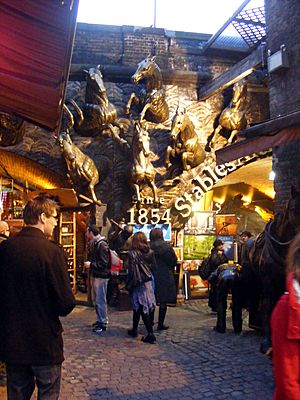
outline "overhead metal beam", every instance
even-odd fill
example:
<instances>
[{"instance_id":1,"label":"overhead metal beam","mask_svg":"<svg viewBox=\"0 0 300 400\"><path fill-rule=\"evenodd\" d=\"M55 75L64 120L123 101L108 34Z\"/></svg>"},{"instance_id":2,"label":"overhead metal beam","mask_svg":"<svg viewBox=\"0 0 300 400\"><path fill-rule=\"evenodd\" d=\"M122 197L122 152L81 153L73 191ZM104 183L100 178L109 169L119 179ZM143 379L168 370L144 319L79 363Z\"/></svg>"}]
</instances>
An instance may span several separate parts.
<instances>
[{"instance_id":1,"label":"overhead metal beam","mask_svg":"<svg viewBox=\"0 0 300 400\"><path fill-rule=\"evenodd\" d=\"M235 12L225 23L208 41L204 46L202 50L202 53L204 53L217 39L221 34L230 24L245 7L250 1L251 0L245 0L241 5Z\"/></svg>"},{"instance_id":2,"label":"overhead metal beam","mask_svg":"<svg viewBox=\"0 0 300 400\"><path fill-rule=\"evenodd\" d=\"M265 45L261 45L256 49L251 54L239 62L209 83L206 84L199 89L198 94L198 100L202 101L222 91L228 87L235 83L241 79L249 75L255 70L263 65L264 61L264 55Z\"/></svg>"}]
</instances>

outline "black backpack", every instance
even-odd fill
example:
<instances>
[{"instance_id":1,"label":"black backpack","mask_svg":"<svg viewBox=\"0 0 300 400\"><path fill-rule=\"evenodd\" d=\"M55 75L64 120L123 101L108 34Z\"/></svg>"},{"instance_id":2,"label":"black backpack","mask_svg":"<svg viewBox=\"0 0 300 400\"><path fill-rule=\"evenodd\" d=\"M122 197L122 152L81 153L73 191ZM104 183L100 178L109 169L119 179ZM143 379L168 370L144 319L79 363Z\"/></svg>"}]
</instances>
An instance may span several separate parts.
<instances>
[{"instance_id":1,"label":"black backpack","mask_svg":"<svg viewBox=\"0 0 300 400\"><path fill-rule=\"evenodd\" d=\"M207 280L211 273L210 258L211 257L208 257L204 259L201 265L199 265L198 270L200 276L202 280Z\"/></svg>"}]
</instances>

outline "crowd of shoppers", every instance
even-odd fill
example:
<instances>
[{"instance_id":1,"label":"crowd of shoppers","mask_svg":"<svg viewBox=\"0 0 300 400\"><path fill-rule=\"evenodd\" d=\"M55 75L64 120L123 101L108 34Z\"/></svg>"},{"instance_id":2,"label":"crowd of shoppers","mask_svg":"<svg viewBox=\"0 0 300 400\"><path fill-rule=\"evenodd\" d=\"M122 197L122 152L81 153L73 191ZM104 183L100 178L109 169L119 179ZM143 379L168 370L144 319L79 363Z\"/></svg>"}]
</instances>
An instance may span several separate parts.
<instances>
[{"instance_id":1,"label":"crowd of shoppers","mask_svg":"<svg viewBox=\"0 0 300 400\"><path fill-rule=\"evenodd\" d=\"M75 300L71 288L67 271L67 260L62 248L50 240L57 222L59 208L56 202L47 196L40 195L34 198L26 204L23 215L25 225L19 233L8 239L10 226L4 221L0 221L0 360L5 362L7 373L7 390L8 400L29 399L37 385L39 398L58 399L61 379L61 366L64 359L63 352L62 327L59 317L68 315L75 306ZM127 333L134 338L138 336L138 328L141 317L147 331L141 341L151 344L155 343L154 327L155 306L159 306L157 331L169 329L165 322L167 307L176 304L177 295L174 274L177 259L172 245L165 241L162 229L154 228L150 233L150 244L143 232L127 235L126 240L130 237L130 245L127 261L128 274L127 287L130 293L133 309L132 326ZM298 400L300 391L299 375L300 361L300 233L294 239L289 249L287 260L287 290L275 307L271 319L273 351L273 363L276 388L274 394L274 399ZM214 242L209 258L212 273L210 279L211 285L209 301L210 307L218 312L216 330L221 333L225 333L226 323L227 294L231 291L233 303L232 307L234 332L239 334L242 328L241 309L242 305L238 304L238 316L236 310L236 278L240 279L237 285L240 291L242 285L241 274L235 270L236 266L230 265L224 251L222 240L218 239ZM88 225L86 235L89 245L88 261L85 263L90 272L92 291L97 320L93 325L93 332L98 334L106 331L108 322L107 307L107 284L111 275L110 266L110 249L105 237L101 236L101 229L95 225ZM253 243L253 238L250 232L244 231L241 236L241 245L239 251L239 259L246 272L249 262L249 251Z\"/></svg>"}]
</instances>

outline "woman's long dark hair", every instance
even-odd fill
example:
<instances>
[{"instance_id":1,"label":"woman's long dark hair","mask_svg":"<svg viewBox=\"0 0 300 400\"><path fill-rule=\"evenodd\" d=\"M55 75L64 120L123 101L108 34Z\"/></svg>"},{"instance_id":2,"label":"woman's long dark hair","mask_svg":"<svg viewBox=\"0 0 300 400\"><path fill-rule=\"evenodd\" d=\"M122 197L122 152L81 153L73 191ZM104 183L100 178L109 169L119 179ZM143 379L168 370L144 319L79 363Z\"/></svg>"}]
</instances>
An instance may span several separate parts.
<instances>
[{"instance_id":1,"label":"woman's long dark hair","mask_svg":"<svg viewBox=\"0 0 300 400\"><path fill-rule=\"evenodd\" d=\"M137 232L133 235L132 242L132 249L139 250L145 252L149 251L150 248L148 243L147 240L146 235L142 232Z\"/></svg>"},{"instance_id":2,"label":"woman's long dark hair","mask_svg":"<svg viewBox=\"0 0 300 400\"><path fill-rule=\"evenodd\" d=\"M289 248L286 261L286 274L291 273L300 275L300 233L298 233L293 240Z\"/></svg>"}]
</instances>

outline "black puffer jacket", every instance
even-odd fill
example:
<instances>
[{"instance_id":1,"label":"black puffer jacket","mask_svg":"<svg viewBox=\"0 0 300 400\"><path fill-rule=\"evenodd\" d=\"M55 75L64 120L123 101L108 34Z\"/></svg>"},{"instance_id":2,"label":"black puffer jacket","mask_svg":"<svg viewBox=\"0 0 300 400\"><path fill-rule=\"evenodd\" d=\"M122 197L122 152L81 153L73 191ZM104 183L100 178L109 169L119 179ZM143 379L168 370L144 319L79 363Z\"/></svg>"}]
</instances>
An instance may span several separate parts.
<instances>
[{"instance_id":1,"label":"black puffer jacket","mask_svg":"<svg viewBox=\"0 0 300 400\"><path fill-rule=\"evenodd\" d=\"M158 303L176 304L176 289L174 277L174 268L177 262L177 258L173 249L171 245L167 243L163 240L158 240L150 243L150 245L154 252L157 268L154 276L155 280L155 292L157 304Z\"/></svg>"}]
</instances>

